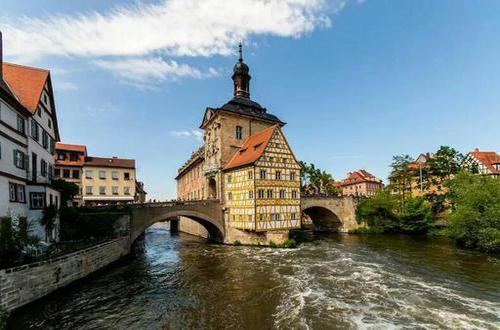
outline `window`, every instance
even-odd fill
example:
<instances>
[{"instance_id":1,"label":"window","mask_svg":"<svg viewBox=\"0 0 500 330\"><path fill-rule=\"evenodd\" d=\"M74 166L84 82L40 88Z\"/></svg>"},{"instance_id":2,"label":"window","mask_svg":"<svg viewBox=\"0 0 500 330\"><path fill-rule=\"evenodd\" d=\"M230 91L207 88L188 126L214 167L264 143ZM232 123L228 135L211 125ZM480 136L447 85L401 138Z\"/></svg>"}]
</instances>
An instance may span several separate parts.
<instances>
[{"instance_id":1,"label":"window","mask_svg":"<svg viewBox=\"0 0 500 330\"><path fill-rule=\"evenodd\" d=\"M298 191L294 190L292 192L292 199L297 199L297 192Z\"/></svg>"},{"instance_id":2,"label":"window","mask_svg":"<svg viewBox=\"0 0 500 330\"><path fill-rule=\"evenodd\" d=\"M14 164L16 167L21 169L25 169L26 156L22 151L18 150L14 149L16 150L13 150L13 158Z\"/></svg>"},{"instance_id":3,"label":"window","mask_svg":"<svg viewBox=\"0 0 500 330\"><path fill-rule=\"evenodd\" d=\"M47 162L45 160L41 159L40 165L41 169L40 168L41 174L42 177L46 177L47 175Z\"/></svg>"},{"instance_id":4,"label":"window","mask_svg":"<svg viewBox=\"0 0 500 330\"><path fill-rule=\"evenodd\" d=\"M69 178L70 176L70 170L68 169L63 169L63 178Z\"/></svg>"},{"instance_id":5,"label":"window","mask_svg":"<svg viewBox=\"0 0 500 330\"><path fill-rule=\"evenodd\" d=\"M55 175L56 177L60 177L60 169L56 168L55 171Z\"/></svg>"},{"instance_id":6,"label":"window","mask_svg":"<svg viewBox=\"0 0 500 330\"><path fill-rule=\"evenodd\" d=\"M49 151L53 156L55 152L55 143L54 139L50 138L49 139Z\"/></svg>"},{"instance_id":7,"label":"window","mask_svg":"<svg viewBox=\"0 0 500 330\"><path fill-rule=\"evenodd\" d=\"M9 185L9 199L12 203L13 202L25 203L25 186L21 184L18 184L10 182Z\"/></svg>"},{"instance_id":8,"label":"window","mask_svg":"<svg viewBox=\"0 0 500 330\"><path fill-rule=\"evenodd\" d=\"M65 153L63 152L59 152L58 155L58 159L61 160L65 160Z\"/></svg>"},{"instance_id":9,"label":"window","mask_svg":"<svg viewBox=\"0 0 500 330\"><path fill-rule=\"evenodd\" d=\"M86 194L88 195L92 195L93 193L92 188L94 187L90 186L86 186L85 189Z\"/></svg>"},{"instance_id":10,"label":"window","mask_svg":"<svg viewBox=\"0 0 500 330\"><path fill-rule=\"evenodd\" d=\"M228 198L228 200L232 200L232 193L230 192L228 192L228 196L227 194Z\"/></svg>"},{"instance_id":11,"label":"window","mask_svg":"<svg viewBox=\"0 0 500 330\"><path fill-rule=\"evenodd\" d=\"M41 107L38 107L37 113L40 118L42 114L42 110Z\"/></svg>"},{"instance_id":12,"label":"window","mask_svg":"<svg viewBox=\"0 0 500 330\"><path fill-rule=\"evenodd\" d=\"M285 190L283 189L279 191L279 197L280 199L284 199L285 197Z\"/></svg>"},{"instance_id":13,"label":"window","mask_svg":"<svg viewBox=\"0 0 500 330\"><path fill-rule=\"evenodd\" d=\"M91 170L87 170L86 172L85 170L85 175L86 179L92 179L93 175L93 172Z\"/></svg>"},{"instance_id":14,"label":"window","mask_svg":"<svg viewBox=\"0 0 500 330\"><path fill-rule=\"evenodd\" d=\"M101 170L99 172L99 179L106 179L106 172Z\"/></svg>"},{"instance_id":15,"label":"window","mask_svg":"<svg viewBox=\"0 0 500 330\"><path fill-rule=\"evenodd\" d=\"M276 180L281 180L281 171L276 171L275 176Z\"/></svg>"},{"instance_id":16,"label":"window","mask_svg":"<svg viewBox=\"0 0 500 330\"><path fill-rule=\"evenodd\" d=\"M267 192L267 198L273 198L273 191L272 189L268 189Z\"/></svg>"},{"instance_id":17,"label":"window","mask_svg":"<svg viewBox=\"0 0 500 330\"><path fill-rule=\"evenodd\" d=\"M118 195L118 187L117 186L113 186L112 189L112 194L114 195Z\"/></svg>"},{"instance_id":18,"label":"window","mask_svg":"<svg viewBox=\"0 0 500 330\"><path fill-rule=\"evenodd\" d=\"M30 208L33 209L43 209L45 206L45 194L40 192L34 192L30 193Z\"/></svg>"},{"instance_id":19,"label":"window","mask_svg":"<svg viewBox=\"0 0 500 330\"><path fill-rule=\"evenodd\" d=\"M259 221L264 221L264 214L259 214Z\"/></svg>"},{"instance_id":20,"label":"window","mask_svg":"<svg viewBox=\"0 0 500 330\"><path fill-rule=\"evenodd\" d=\"M78 154L73 152L71 153L70 154L70 161L77 161L78 159Z\"/></svg>"},{"instance_id":21,"label":"window","mask_svg":"<svg viewBox=\"0 0 500 330\"><path fill-rule=\"evenodd\" d=\"M266 170L260 170L260 179L266 179Z\"/></svg>"},{"instance_id":22,"label":"window","mask_svg":"<svg viewBox=\"0 0 500 330\"><path fill-rule=\"evenodd\" d=\"M118 172L116 171L112 171L112 178L113 180L117 180L119 179L118 174Z\"/></svg>"},{"instance_id":23,"label":"window","mask_svg":"<svg viewBox=\"0 0 500 330\"><path fill-rule=\"evenodd\" d=\"M75 179L79 179L80 174L79 170L73 170L72 173L72 178Z\"/></svg>"},{"instance_id":24,"label":"window","mask_svg":"<svg viewBox=\"0 0 500 330\"><path fill-rule=\"evenodd\" d=\"M253 199L254 198L254 194L252 190L248 192L248 195L249 199Z\"/></svg>"},{"instance_id":25,"label":"window","mask_svg":"<svg viewBox=\"0 0 500 330\"><path fill-rule=\"evenodd\" d=\"M275 220L278 221L280 220L280 214L278 213L276 214L275 215Z\"/></svg>"},{"instance_id":26,"label":"window","mask_svg":"<svg viewBox=\"0 0 500 330\"><path fill-rule=\"evenodd\" d=\"M100 186L99 189L99 194L101 195L105 195L106 193L106 187L104 186Z\"/></svg>"},{"instance_id":27,"label":"window","mask_svg":"<svg viewBox=\"0 0 500 330\"><path fill-rule=\"evenodd\" d=\"M130 180L130 173L128 172L124 172L124 180Z\"/></svg>"},{"instance_id":28,"label":"window","mask_svg":"<svg viewBox=\"0 0 500 330\"><path fill-rule=\"evenodd\" d=\"M296 218L296 213L291 213L291 220L295 220Z\"/></svg>"},{"instance_id":29,"label":"window","mask_svg":"<svg viewBox=\"0 0 500 330\"><path fill-rule=\"evenodd\" d=\"M271 221L274 221L275 219L275 215L276 214L272 213L270 219L271 217Z\"/></svg>"},{"instance_id":30,"label":"window","mask_svg":"<svg viewBox=\"0 0 500 330\"><path fill-rule=\"evenodd\" d=\"M31 122L31 137L36 141L40 140L39 139L39 129L38 125L36 121L32 119Z\"/></svg>"},{"instance_id":31,"label":"window","mask_svg":"<svg viewBox=\"0 0 500 330\"><path fill-rule=\"evenodd\" d=\"M291 181L295 181L295 172L291 172L290 175L290 179Z\"/></svg>"},{"instance_id":32,"label":"window","mask_svg":"<svg viewBox=\"0 0 500 330\"><path fill-rule=\"evenodd\" d=\"M50 119L48 119L48 127L51 128L52 128L52 123Z\"/></svg>"},{"instance_id":33,"label":"window","mask_svg":"<svg viewBox=\"0 0 500 330\"><path fill-rule=\"evenodd\" d=\"M264 191L263 189L259 189L258 192L258 198L262 198L260 199L264 198Z\"/></svg>"},{"instance_id":34,"label":"window","mask_svg":"<svg viewBox=\"0 0 500 330\"><path fill-rule=\"evenodd\" d=\"M242 127L240 126L236 126L236 139L241 140L243 137Z\"/></svg>"},{"instance_id":35,"label":"window","mask_svg":"<svg viewBox=\"0 0 500 330\"><path fill-rule=\"evenodd\" d=\"M54 169L52 165L50 163L48 166L48 176L51 181L54 175Z\"/></svg>"},{"instance_id":36,"label":"window","mask_svg":"<svg viewBox=\"0 0 500 330\"><path fill-rule=\"evenodd\" d=\"M247 219L248 217L248 222L252 222L253 218L252 219L252 215L248 215Z\"/></svg>"},{"instance_id":37,"label":"window","mask_svg":"<svg viewBox=\"0 0 500 330\"><path fill-rule=\"evenodd\" d=\"M17 131L18 131L24 134L25 132L25 120L22 116L18 115L17 118Z\"/></svg>"},{"instance_id":38,"label":"window","mask_svg":"<svg viewBox=\"0 0 500 330\"><path fill-rule=\"evenodd\" d=\"M247 172L248 176L248 179L251 180L253 179L253 171L249 171Z\"/></svg>"},{"instance_id":39,"label":"window","mask_svg":"<svg viewBox=\"0 0 500 330\"><path fill-rule=\"evenodd\" d=\"M232 177L233 176L229 175L227 177L227 183L231 183L232 181Z\"/></svg>"},{"instance_id":40,"label":"window","mask_svg":"<svg viewBox=\"0 0 500 330\"><path fill-rule=\"evenodd\" d=\"M124 187L124 193L125 195L129 195L130 193L130 188L128 187Z\"/></svg>"},{"instance_id":41,"label":"window","mask_svg":"<svg viewBox=\"0 0 500 330\"><path fill-rule=\"evenodd\" d=\"M49 137L47 132L45 131L43 131L42 134L42 144L45 149L47 149L49 145Z\"/></svg>"}]
</instances>

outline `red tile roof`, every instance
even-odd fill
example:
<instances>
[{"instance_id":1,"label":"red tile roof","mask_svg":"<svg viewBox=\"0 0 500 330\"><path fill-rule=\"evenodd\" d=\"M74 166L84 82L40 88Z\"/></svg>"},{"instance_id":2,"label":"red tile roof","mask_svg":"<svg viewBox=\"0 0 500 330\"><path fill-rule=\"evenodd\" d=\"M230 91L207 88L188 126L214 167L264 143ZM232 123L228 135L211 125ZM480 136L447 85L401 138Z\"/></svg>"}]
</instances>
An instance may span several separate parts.
<instances>
[{"instance_id":1,"label":"red tile roof","mask_svg":"<svg viewBox=\"0 0 500 330\"><path fill-rule=\"evenodd\" d=\"M34 114L37 110L37 108L41 95L43 89L49 75L49 70L41 69L3 62L3 77L12 91L21 103L30 111Z\"/></svg>"},{"instance_id":2,"label":"red tile roof","mask_svg":"<svg viewBox=\"0 0 500 330\"><path fill-rule=\"evenodd\" d=\"M55 146L55 149L58 150L70 151L87 153L87 149L86 146L82 145L78 145L68 144L57 142Z\"/></svg>"},{"instance_id":3,"label":"red tile roof","mask_svg":"<svg viewBox=\"0 0 500 330\"><path fill-rule=\"evenodd\" d=\"M258 160L262 155L267 145L276 129L279 129L279 125L276 124L260 132L250 136L246 140L240 148L234 155L225 167L224 170L226 170L246 165L252 164Z\"/></svg>"},{"instance_id":4,"label":"red tile roof","mask_svg":"<svg viewBox=\"0 0 500 330\"><path fill-rule=\"evenodd\" d=\"M382 183L381 180L380 180L370 173L362 169L360 169L360 170L348 173L348 177L342 181L342 186L344 186L361 183L368 182L378 183Z\"/></svg>"},{"instance_id":5,"label":"red tile roof","mask_svg":"<svg viewBox=\"0 0 500 330\"><path fill-rule=\"evenodd\" d=\"M135 169L135 160L131 159L122 159L114 157L110 158L94 157L89 157L86 157L84 166L108 167L112 167L125 168Z\"/></svg>"},{"instance_id":6,"label":"red tile roof","mask_svg":"<svg viewBox=\"0 0 500 330\"><path fill-rule=\"evenodd\" d=\"M495 164L499 164L500 162L500 156L498 153L494 152L489 152L473 151L475 152L470 152L471 155L486 167L487 167L490 172L494 174L500 174L500 170L497 170L494 165Z\"/></svg>"}]
</instances>

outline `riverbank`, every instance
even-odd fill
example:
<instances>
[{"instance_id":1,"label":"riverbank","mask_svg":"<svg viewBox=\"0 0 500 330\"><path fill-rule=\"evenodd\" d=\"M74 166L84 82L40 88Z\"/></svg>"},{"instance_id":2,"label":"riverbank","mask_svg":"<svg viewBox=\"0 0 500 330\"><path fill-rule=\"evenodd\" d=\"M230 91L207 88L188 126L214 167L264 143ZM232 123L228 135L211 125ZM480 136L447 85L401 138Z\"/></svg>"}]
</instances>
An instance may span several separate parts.
<instances>
[{"instance_id":1,"label":"riverbank","mask_svg":"<svg viewBox=\"0 0 500 330\"><path fill-rule=\"evenodd\" d=\"M97 276L91 276L64 290L63 294L56 293L14 312L9 320L10 328L42 327L46 329L67 328L173 328L341 328L345 329L402 327L451 329L464 328L494 328L500 321L500 259L472 251L458 249L446 239L431 239L394 235L336 235L316 236L296 249L278 249L206 244L206 240L183 234L173 235L165 228L154 226L135 245L130 256L106 269Z\"/></svg>"}]
</instances>

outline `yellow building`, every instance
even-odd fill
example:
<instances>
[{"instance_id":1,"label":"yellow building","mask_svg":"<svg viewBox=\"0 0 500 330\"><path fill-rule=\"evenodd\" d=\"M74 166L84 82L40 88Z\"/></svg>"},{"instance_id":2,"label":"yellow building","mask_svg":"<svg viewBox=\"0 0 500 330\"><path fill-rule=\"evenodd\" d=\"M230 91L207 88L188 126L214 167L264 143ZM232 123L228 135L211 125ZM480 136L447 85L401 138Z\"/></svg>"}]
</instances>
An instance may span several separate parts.
<instances>
[{"instance_id":1,"label":"yellow building","mask_svg":"<svg viewBox=\"0 0 500 330\"><path fill-rule=\"evenodd\" d=\"M135 160L131 159L121 159L116 157L106 158L88 156L86 147L81 145L76 145L57 143L56 148L55 176L66 181L74 183L79 186L79 192L74 198L72 202L74 206L128 203L134 202L137 198L136 193L136 179Z\"/></svg>"},{"instance_id":2,"label":"yellow building","mask_svg":"<svg viewBox=\"0 0 500 330\"><path fill-rule=\"evenodd\" d=\"M224 191L229 223L233 228L260 231L282 230L300 228L300 167L278 124L248 138L224 169Z\"/></svg>"}]
</instances>

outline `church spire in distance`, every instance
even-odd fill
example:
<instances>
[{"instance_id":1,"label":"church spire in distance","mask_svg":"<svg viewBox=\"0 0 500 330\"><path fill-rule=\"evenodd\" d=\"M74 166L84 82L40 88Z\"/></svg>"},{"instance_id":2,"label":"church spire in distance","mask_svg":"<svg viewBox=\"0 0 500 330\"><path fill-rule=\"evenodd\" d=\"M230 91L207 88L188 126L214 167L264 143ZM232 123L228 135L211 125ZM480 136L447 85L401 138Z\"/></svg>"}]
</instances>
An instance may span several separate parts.
<instances>
[{"instance_id":1,"label":"church spire in distance","mask_svg":"<svg viewBox=\"0 0 500 330\"><path fill-rule=\"evenodd\" d=\"M250 81L251 77L249 74L249 67L243 61L242 48L242 44L240 41L239 48L239 58L233 69L232 79L234 83L234 96L239 97L250 98Z\"/></svg>"}]
</instances>

